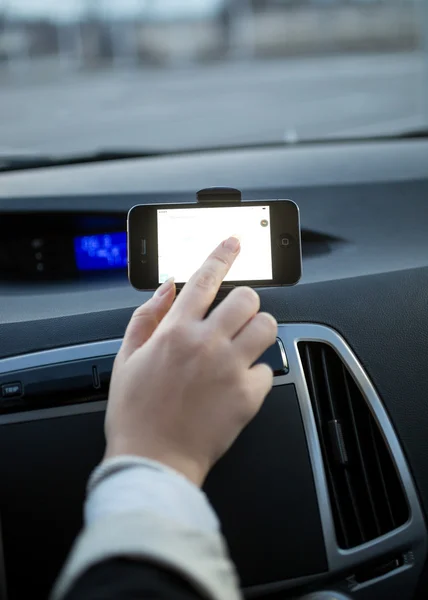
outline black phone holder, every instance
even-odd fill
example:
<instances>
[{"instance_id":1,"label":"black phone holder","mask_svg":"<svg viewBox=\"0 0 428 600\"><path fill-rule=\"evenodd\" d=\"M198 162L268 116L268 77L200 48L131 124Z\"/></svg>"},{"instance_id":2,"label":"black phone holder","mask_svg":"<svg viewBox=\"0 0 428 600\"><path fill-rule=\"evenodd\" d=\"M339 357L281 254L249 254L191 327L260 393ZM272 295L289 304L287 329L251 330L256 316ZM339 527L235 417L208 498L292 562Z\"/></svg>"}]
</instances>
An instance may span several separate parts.
<instances>
[{"instance_id":1,"label":"black phone holder","mask_svg":"<svg viewBox=\"0 0 428 600\"><path fill-rule=\"evenodd\" d=\"M240 190L228 187L213 187L211 188L206 188L199 190L196 194L197 202L200 204L206 204L211 205L216 203L221 204L239 205L242 201L242 195ZM235 286L230 286L226 285L222 285L211 308L215 307L220 301L224 299Z\"/></svg>"},{"instance_id":2,"label":"black phone holder","mask_svg":"<svg viewBox=\"0 0 428 600\"><path fill-rule=\"evenodd\" d=\"M216 203L239 204L242 202L242 195L240 190L234 188L224 187L214 187L210 188L206 188L199 190L196 194L197 202L201 204L210 203Z\"/></svg>"}]
</instances>

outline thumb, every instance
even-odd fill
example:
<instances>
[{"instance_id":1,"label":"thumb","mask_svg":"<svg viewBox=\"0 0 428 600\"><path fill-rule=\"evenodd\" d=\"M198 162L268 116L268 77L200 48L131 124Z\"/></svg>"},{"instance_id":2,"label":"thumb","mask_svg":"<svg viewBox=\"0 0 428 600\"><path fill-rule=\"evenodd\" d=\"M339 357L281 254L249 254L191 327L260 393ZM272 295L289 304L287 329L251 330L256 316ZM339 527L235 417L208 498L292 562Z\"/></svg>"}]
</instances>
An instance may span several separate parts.
<instances>
[{"instance_id":1,"label":"thumb","mask_svg":"<svg viewBox=\"0 0 428 600\"><path fill-rule=\"evenodd\" d=\"M156 291L152 298L135 310L127 327L120 351L121 358L126 360L151 337L154 332L161 321L170 309L173 303L176 293L176 287L172 278L162 284Z\"/></svg>"}]
</instances>

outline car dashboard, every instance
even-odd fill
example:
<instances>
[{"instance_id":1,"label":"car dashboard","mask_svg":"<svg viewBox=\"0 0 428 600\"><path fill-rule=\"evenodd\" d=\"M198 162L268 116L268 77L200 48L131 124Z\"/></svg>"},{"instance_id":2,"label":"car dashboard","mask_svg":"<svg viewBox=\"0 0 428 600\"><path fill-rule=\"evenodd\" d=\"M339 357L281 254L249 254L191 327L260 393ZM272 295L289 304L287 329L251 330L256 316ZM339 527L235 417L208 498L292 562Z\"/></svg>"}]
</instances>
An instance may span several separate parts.
<instances>
[{"instance_id":1,"label":"car dashboard","mask_svg":"<svg viewBox=\"0 0 428 600\"><path fill-rule=\"evenodd\" d=\"M194 202L196 189L223 184L241 189L245 200L290 198L300 206L302 227L303 278L296 287L259 290L262 309L273 313L279 324L277 344L263 357L275 370L274 385L262 409L210 474L204 488L218 515L247 598L298 598L322 590L358 599L424 599L428 574L426 516L428 509L427 393L428 389L428 141L392 140L198 153L18 172L0 175L0 447L2 562L3 593L13 600L32 594L46 598L81 525L86 480L104 452L103 420L113 362L130 315L151 294L132 290L126 278L126 212L137 203Z\"/></svg>"}]
</instances>

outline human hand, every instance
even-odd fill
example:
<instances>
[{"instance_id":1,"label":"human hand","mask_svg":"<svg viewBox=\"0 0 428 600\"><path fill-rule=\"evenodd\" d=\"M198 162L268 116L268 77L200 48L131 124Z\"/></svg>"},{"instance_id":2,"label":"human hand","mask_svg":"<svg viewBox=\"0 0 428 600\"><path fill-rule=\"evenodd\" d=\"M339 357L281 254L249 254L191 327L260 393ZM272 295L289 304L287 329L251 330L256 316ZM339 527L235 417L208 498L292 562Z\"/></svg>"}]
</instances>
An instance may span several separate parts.
<instances>
[{"instance_id":1,"label":"human hand","mask_svg":"<svg viewBox=\"0 0 428 600\"><path fill-rule=\"evenodd\" d=\"M111 381L105 428L107 441L106 458L127 454L150 458L173 468L198 485L202 484L210 469L232 444L241 431L256 414L272 386L273 372L266 364L252 365L276 339L277 323L271 315L258 312L260 305L258 293L247 287L237 287L205 318L223 280L240 251L239 240L233 237L221 243L184 287L174 304L175 284L171 281L164 283L151 299L134 312L125 334L122 346L116 358Z\"/></svg>"}]
</instances>

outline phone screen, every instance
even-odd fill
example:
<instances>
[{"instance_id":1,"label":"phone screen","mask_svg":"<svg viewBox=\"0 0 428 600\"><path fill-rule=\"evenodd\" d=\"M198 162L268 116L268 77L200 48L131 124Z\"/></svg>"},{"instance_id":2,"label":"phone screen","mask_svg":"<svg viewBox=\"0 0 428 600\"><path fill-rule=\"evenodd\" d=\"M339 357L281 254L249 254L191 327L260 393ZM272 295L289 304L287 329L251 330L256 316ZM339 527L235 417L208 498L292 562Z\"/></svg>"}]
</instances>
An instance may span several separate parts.
<instances>
[{"instance_id":1,"label":"phone screen","mask_svg":"<svg viewBox=\"0 0 428 600\"><path fill-rule=\"evenodd\" d=\"M231 236L239 237L241 244L241 251L224 281L265 281L273 279L272 264L270 205L255 206L212 207L194 208L165 208L157 210L158 260L158 282L162 283L172 276L177 283L185 283L220 242Z\"/></svg>"}]
</instances>

